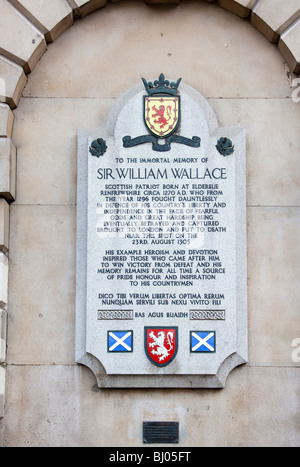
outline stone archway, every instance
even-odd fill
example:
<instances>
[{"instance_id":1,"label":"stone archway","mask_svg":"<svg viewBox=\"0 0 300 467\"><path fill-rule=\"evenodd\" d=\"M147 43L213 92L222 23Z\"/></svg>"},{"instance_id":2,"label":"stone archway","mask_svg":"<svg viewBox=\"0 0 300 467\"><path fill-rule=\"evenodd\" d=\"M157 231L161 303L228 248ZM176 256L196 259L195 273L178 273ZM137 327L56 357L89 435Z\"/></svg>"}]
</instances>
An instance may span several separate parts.
<instances>
[{"instance_id":1,"label":"stone archway","mask_svg":"<svg viewBox=\"0 0 300 467\"><path fill-rule=\"evenodd\" d=\"M22 0L0 0L0 7L1 16L0 23L0 146L1 179L0 184L0 252L1 282L0 287L1 293L0 300L1 336L2 340L0 362L5 362L5 325L7 309L7 294L9 219L9 204L15 200L15 179L16 149L12 140L13 118L12 110L18 106L22 91L30 74L41 57L47 50L47 45L54 41L77 20L98 9L107 6L106 0L71 0L67 2L63 0L51 0L51 9L48 1L44 0L42 9L36 9L33 2ZM300 72L299 40L300 36L300 11L297 2L275 1L219 0L217 4L243 18L248 18L256 29L263 33L269 41L277 45L280 52L288 64L291 72L296 74ZM0 403L4 396L4 367L0 367ZM147 4L174 4L174 2L149 0ZM3 412L1 402L0 411L0 418Z\"/></svg>"}]
</instances>

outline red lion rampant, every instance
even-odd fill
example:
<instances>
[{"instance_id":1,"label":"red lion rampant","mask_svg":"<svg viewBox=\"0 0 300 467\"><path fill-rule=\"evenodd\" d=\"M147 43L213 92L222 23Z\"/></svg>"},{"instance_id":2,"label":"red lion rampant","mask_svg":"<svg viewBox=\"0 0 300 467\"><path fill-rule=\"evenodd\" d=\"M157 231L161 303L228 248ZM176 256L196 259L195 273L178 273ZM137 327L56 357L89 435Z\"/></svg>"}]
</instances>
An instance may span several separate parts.
<instances>
[{"instance_id":1,"label":"red lion rampant","mask_svg":"<svg viewBox=\"0 0 300 467\"><path fill-rule=\"evenodd\" d=\"M167 106L167 110L165 111L165 106L161 105L158 110L155 105L151 108L157 113L153 113L152 118L154 118L158 117L158 119L156 119L155 118L154 123L159 124L161 129L165 127L168 123L171 118L171 106ZM165 117L165 112L166 112L166 116Z\"/></svg>"}]
</instances>

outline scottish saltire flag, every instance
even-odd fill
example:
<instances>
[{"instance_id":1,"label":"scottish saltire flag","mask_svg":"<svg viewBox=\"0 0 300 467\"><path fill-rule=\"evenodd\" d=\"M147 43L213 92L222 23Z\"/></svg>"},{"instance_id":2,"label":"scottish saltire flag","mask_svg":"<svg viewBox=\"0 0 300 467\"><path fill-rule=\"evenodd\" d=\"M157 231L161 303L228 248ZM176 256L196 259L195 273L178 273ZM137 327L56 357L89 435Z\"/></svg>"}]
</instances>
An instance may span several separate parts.
<instances>
[{"instance_id":1,"label":"scottish saltire flag","mask_svg":"<svg viewBox=\"0 0 300 467\"><path fill-rule=\"evenodd\" d=\"M133 350L133 331L108 331L108 352L132 352Z\"/></svg>"},{"instance_id":2,"label":"scottish saltire flag","mask_svg":"<svg viewBox=\"0 0 300 467\"><path fill-rule=\"evenodd\" d=\"M194 353L214 353L216 350L216 336L214 331L191 331L191 352Z\"/></svg>"}]
</instances>

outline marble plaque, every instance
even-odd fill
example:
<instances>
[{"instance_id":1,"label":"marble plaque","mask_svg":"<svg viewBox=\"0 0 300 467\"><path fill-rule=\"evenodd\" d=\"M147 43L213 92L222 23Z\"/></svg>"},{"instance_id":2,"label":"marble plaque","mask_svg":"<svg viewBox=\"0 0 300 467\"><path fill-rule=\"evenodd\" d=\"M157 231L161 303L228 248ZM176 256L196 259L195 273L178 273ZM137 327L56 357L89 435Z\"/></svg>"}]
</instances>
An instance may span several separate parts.
<instances>
[{"instance_id":1,"label":"marble plaque","mask_svg":"<svg viewBox=\"0 0 300 467\"><path fill-rule=\"evenodd\" d=\"M162 74L154 83L145 79L118 100L103 128L80 130L78 136L77 264L76 357L76 361L89 367L96 376L99 387L222 388L230 371L247 361L246 226L246 131L239 128L220 128L209 104L199 93L180 80L169 83Z\"/></svg>"}]
</instances>

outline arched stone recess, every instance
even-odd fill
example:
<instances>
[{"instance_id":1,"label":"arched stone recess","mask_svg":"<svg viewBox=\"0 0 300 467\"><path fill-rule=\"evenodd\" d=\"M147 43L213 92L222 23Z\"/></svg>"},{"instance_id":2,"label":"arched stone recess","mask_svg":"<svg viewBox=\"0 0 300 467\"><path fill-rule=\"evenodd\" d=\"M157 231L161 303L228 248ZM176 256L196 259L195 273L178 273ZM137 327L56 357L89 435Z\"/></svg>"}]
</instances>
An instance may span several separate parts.
<instances>
[{"instance_id":1,"label":"arched stone recess","mask_svg":"<svg viewBox=\"0 0 300 467\"><path fill-rule=\"evenodd\" d=\"M11 138L13 125L13 110L17 107L28 76L32 71L39 60L46 51L48 46L79 19L107 5L108 0L42 0L38 2L34 0L0 0L0 175L0 332L0 419L3 415L5 370L1 364L6 361L6 335L7 293L9 239L9 204L15 200L15 187L16 149ZM279 51L287 63L291 74L300 74L300 0L201 0L210 3L215 3L243 19L248 21L273 44L278 47ZM181 0L144 0L148 5L158 4L173 5L179 4Z\"/></svg>"}]
</instances>

